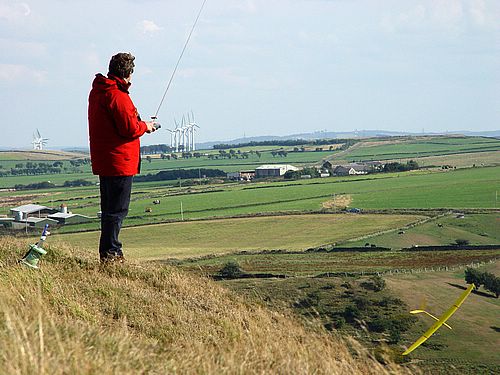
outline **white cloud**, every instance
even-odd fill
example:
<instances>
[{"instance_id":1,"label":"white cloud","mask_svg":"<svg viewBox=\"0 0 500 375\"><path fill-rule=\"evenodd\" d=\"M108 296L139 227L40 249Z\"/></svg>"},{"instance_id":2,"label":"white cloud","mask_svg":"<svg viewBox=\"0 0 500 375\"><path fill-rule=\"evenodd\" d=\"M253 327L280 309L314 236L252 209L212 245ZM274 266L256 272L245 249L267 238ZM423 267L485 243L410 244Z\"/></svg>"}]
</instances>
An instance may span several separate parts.
<instances>
[{"instance_id":1,"label":"white cloud","mask_svg":"<svg viewBox=\"0 0 500 375\"><path fill-rule=\"evenodd\" d=\"M14 83L25 82L35 82L41 84L47 82L47 72L33 69L24 65L14 64L0 64L0 82Z\"/></svg>"},{"instance_id":2,"label":"white cloud","mask_svg":"<svg viewBox=\"0 0 500 375\"><path fill-rule=\"evenodd\" d=\"M31 10L28 4L23 2L10 1L0 3L0 19L4 19L11 22L15 22L24 18L31 14Z\"/></svg>"},{"instance_id":3,"label":"white cloud","mask_svg":"<svg viewBox=\"0 0 500 375\"><path fill-rule=\"evenodd\" d=\"M154 21L148 20L144 20L138 23L138 27L140 31L142 34L153 35L163 29L163 28L157 25Z\"/></svg>"}]
</instances>

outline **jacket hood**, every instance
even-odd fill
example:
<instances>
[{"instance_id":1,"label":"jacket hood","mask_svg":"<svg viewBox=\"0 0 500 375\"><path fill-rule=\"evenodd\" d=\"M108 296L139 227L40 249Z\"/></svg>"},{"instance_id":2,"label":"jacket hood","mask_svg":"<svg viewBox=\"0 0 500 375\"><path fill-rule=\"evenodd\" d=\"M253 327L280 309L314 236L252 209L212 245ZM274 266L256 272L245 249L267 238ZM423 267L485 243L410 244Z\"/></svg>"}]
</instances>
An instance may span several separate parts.
<instances>
[{"instance_id":1,"label":"jacket hood","mask_svg":"<svg viewBox=\"0 0 500 375\"><path fill-rule=\"evenodd\" d=\"M97 73L92 85L93 89L105 91L116 89L124 92L129 93L128 89L132 85L121 78L110 75L107 77L99 73Z\"/></svg>"}]
</instances>

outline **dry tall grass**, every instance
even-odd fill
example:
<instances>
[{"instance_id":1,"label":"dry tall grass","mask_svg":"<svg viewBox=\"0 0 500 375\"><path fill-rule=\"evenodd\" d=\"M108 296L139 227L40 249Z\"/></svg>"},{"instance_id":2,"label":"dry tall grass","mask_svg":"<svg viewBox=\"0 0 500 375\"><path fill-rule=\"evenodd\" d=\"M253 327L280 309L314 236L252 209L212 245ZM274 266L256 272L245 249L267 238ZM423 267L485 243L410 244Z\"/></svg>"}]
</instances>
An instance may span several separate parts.
<instances>
[{"instance_id":1,"label":"dry tall grass","mask_svg":"<svg viewBox=\"0 0 500 375\"><path fill-rule=\"evenodd\" d=\"M175 269L153 265L133 264L117 267L102 268L94 258L96 254L86 255L66 245L51 246L49 254L42 261L40 272L16 264L29 243L4 236L0 241L0 374L160 374L171 373L194 374L366 374L410 373L395 365L381 365L353 340L346 341L317 329L307 329L287 313L272 312L262 306L250 304L212 281L180 272Z\"/></svg>"}]
</instances>

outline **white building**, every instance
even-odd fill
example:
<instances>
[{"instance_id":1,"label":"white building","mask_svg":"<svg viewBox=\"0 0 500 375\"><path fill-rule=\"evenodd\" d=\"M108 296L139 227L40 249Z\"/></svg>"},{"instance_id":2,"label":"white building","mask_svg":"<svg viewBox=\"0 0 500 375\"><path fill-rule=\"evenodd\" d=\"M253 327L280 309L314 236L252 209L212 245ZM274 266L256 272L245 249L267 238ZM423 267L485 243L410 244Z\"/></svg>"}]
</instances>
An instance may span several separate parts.
<instances>
[{"instance_id":1,"label":"white building","mask_svg":"<svg viewBox=\"0 0 500 375\"><path fill-rule=\"evenodd\" d=\"M291 165L263 165L261 166L256 168L255 173L256 171L256 178L273 177L277 177L282 176L288 171L296 171L300 169Z\"/></svg>"},{"instance_id":2,"label":"white building","mask_svg":"<svg viewBox=\"0 0 500 375\"><path fill-rule=\"evenodd\" d=\"M26 220L27 217L39 217L37 218L45 217L49 214L53 213L56 211L48 207L35 204L29 204L21 206L10 209L10 213L12 217L14 217L16 221L21 221Z\"/></svg>"}]
</instances>

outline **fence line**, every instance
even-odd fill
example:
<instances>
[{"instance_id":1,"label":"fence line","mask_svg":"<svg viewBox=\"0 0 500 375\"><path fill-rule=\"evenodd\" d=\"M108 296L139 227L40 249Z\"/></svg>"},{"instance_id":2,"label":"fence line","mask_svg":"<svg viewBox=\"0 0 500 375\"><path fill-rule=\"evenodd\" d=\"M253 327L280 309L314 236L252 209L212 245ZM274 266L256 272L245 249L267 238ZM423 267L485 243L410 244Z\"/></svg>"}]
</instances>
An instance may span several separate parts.
<instances>
[{"instance_id":1,"label":"fence line","mask_svg":"<svg viewBox=\"0 0 500 375\"><path fill-rule=\"evenodd\" d=\"M486 265L491 264L499 260L500 258L495 258L488 261L474 262L468 263L470 264L451 266L437 266L418 268L414 268L392 269L384 271L369 271L347 272L331 272L318 275L315 277L337 277L342 276L346 277L351 276L365 276L378 275L376 276L399 274L418 274L423 273L457 271L470 267L471 268L478 268Z\"/></svg>"}]
</instances>

